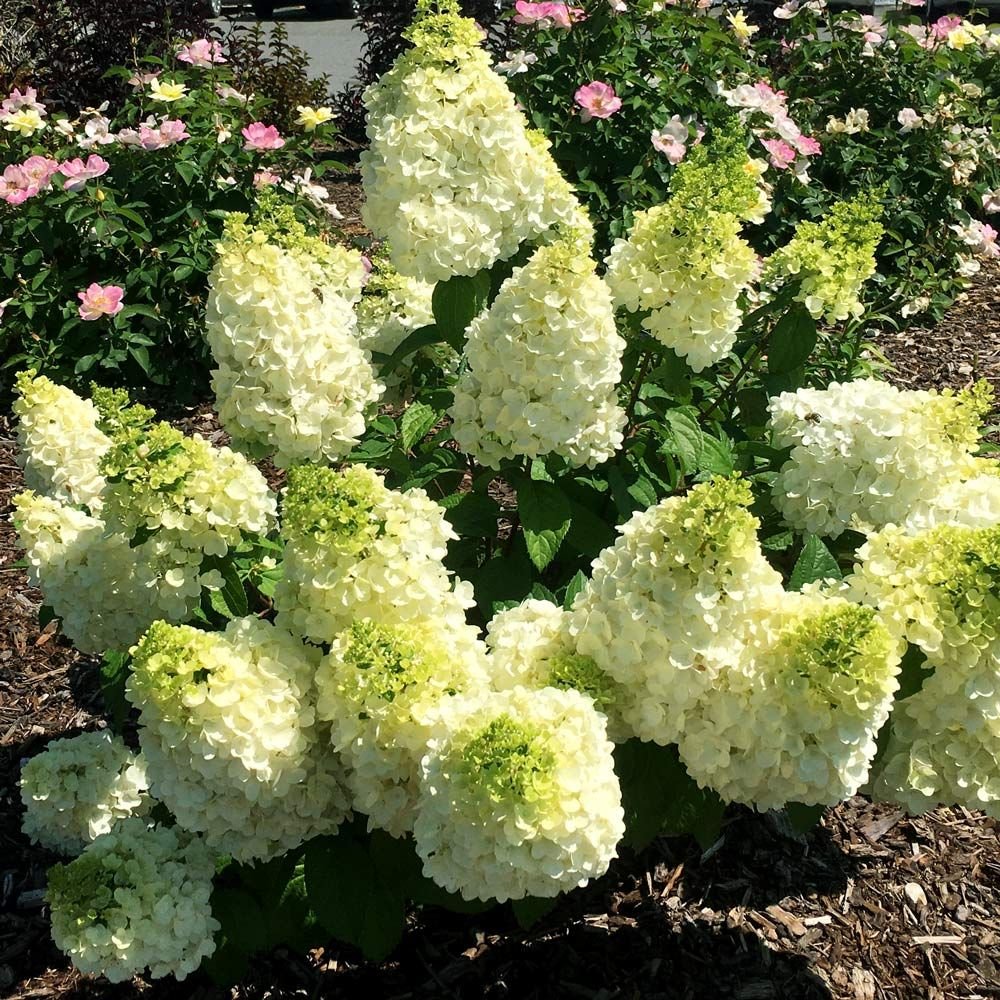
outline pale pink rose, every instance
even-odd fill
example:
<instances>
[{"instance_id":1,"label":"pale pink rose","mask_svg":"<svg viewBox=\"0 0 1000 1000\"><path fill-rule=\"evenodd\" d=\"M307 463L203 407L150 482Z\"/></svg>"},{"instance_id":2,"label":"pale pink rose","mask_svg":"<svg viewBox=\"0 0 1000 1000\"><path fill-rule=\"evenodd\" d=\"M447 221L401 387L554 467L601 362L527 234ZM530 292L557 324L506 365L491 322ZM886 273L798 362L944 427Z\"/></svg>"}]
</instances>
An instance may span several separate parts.
<instances>
[{"instance_id":1,"label":"pale pink rose","mask_svg":"<svg viewBox=\"0 0 1000 1000\"><path fill-rule=\"evenodd\" d=\"M186 130L186 125L182 120L176 119L165 119L161 122L159 130L161 134L168 142L171 146L191 137Z\"/></svg>"},{"instance_id":2,"label":"pale pink rose","mask_svg":"<svg viewBox=\"0 0 1000 1000\"><path fill-rule=\"evenodd\" d=\"M248 102L248 96L227 85L218 85L216 88L216 93L221 100L234 100L244 104Z\"/></svg>"},{"instance_id":3,"label":"pale pink rose","mask_svg":"<svg viewBox=\"0 0 1000 1000\"><path fill-rule=\"evenodd\" d=\"M177 54L178 60L199 68L209 68L214 64L221 64L227 62L222 53L222 46L218 41L202 38L194 41L180 49Z\"/></svg>"},{"instance_id":4,"label":"pale pink rose","mask_svg":"<svg viewBox=\"0 0 1000 1000\"><path fill-rule=\"evenodd\" d=\"M144 150L151 151L155 151L166 147L170 144L158 128L152 128L145 124L141 124L138 133L138 143Z\"/></svg>"},{"instance_id":5,"label":"pale pink rose","mask_svg":"<svg viewBox=\"0 0 1000 1000\"><path fill-rule=\"evenodd\" d=\"M978 229L980 238L977 247L978 252L983 256L989 258L1000 258L1000 248L997 244L998 231L990 225L985 223L973 223Z\"/></svg>"},{"instance_id":6,"label":"pale pink rose","mask_svg":"<svg viewBox=\"0 0 1000 1000\"><path fill-rule=\"evenodd\" d=\"M101 114L91 118L85 123L83 133L77 136L76 142L82 149L90 149L96 146L112 144L116 141L116 137L110 133L110 120Z\"/></svg>"},{"instance_id":7,"label":"pale pink rose","mask_svg":"<svg viewBox=\"0 0 1000 1000\"><path fill-rule=\"evenodd\" d=\"M280 175L267 170L255 172L253 180L253 186L258 189L280 183L281 179Z\"/></svg>"},{"instance_id":8,"label":"pale pink rose","mask_svg":"<svg viewBox=\"0 0 1000 1000\"><path fill-rule=\"evenodd\" d=\"M782 140L770 139L761 139L761 143L769 153L769 163L778 170L787 170L796 161L796 152L794 148Z\"/></svg>"},{"instance_id":9,"label":"pale pink rose","mask_svg":"<svg viewBox=\"0 0 1000 1000\"><path fill-rule=\"evenodd\" d=\"M102 286L97 283L92 283L86 290L78 292L77 296L81 302L78 311L81 318L86 321L98 320L103 316L113 316L122 310L123 306L121 301L124 294L124 289L115 285Z\"/></svg>"},{"instance_id":10,"label":"pale pink rose","mask_svg":"<svg viewBox=\"0 0 1000 1000\"><path fill-rule=\"evenodd\" d=\"M90 154L85 163L80 157L68 160L59 165L59 171L66 179L64 186L65 190L75 191L81 189L88 180L104 175L109 169L109 163L97 154Z\"/></svg>"},{"instance_id":11,"label":"pale pink rose","mask_svg":"<svg viewBox=\"0 0 1000 1000\"><path fill-rule=\"evenodd\" d=\"M613 13L625 13L628 9L628 4L623 0L608 0L608 3Z\"/></svg>"},{"instance_id":12,"label":"pale pink rose","mask_svg":"<svg viewBox=\"0 0 1000 1000\"><path fill-rule=\"evenodd\" d=\"M540 27L556 27L567 29L574 23L585 19L587 13L581 8L571 7L564 3L550 2L533 3L526 0L518 0L515 4L515 13L514 22L522 24L534 24Z\"/></svg>"},{"instance_id":13,"label":"pale pink rose","mask_svg":"<svg viewBox=\"0 0 1000 1000\"><path fill-rule=\"evenodd\" d=\"M25 160L21 168L30 185L36 186L38 190L49 188L51 184L51 178L58 170L59 166L57 161L49 157L34 155Z\"/></svg>"},{"instance_id":14,"label":"pale pink rose","mask_svg":"<svg viewBox=\"0 0 1000 1000\"><path fill-rule=\"evenodd\" d=\"M681 162L686 154L688 141L690 137L688 126L681 120L679 115L674 115L668 123L662 128L651 132L651 142L654 148L665 155L670 163L675 165Z\"/></svg>"},{"instance_id":15,"label":"pale pink rose","mask_svg":"<svg viewBox=\"0 0 1000 1000\"><path fill-rule=\"evenodd\" d=\"M847 25L849 29L862 35L865 42L874 45L879 45L884 42L888 34L888 27L879 16L875 15L864 14L859 16L857 20L853 19Z\"/></svg>"},{"instance_id":16,"label":"pale pink rose","mask_svg":"<svg viewBox=\"0 0 1000 1000\"><path fill-rule=\"evenodd\" d=\"M39 192L39 186L30 181L22 164L11 164L6 167L0 177L0 197L7 203L13 206L19 205Z\"/></svg>"},{"instance_id":17,"label":"pale pink rose","mask_svg":"<svg viewBox=\"0 0 1000 1000\"><path fill-rule=\"evenodd\" d=\"M134 89L143 89L150 85L154 82L158 80L158 73L154 72L146 72L144 73L137 73L130 77L127 82Z\"/></svg>"},{"instance_id":18,"label":"pale pink rose","mask_svg":"<svg viewBox=\"0 0 1000 1000\"><path fill-rule=\"evenodd\" d=\"M588 121L593 118L607 119L622 107L622 102L610 85L600 81L593 81L578 88L574 96L575 103L582 109L581 114L582 121Z\"/></svg>"},{"instance_id":19,"label":"pale pink rose","mask_svg":"<svg viewBox=\"0 0 1000 1000\"><path fill-rule=\"evenodd\" d=\"M361 254L361 261L364 272L362 283L364 286L368 281L369 280L373 270L373 263L367 255Z\"/></svg>"},{"instance_id":20,"label":"pale pink rose","mask_svg":"<svg viewBox=\"0 0 1000 1000\"><path fill-rule=\"evenodd\" d=\"M924 123L923 117L913 108L906 107L900 110L897 115L897 120L901 127L900 132L906 134L919 127Z\"/></svg>"},{"instance_id":21,"label":"pale pink rose","mask_svg":"<svg viewBox=\"0 0 1000 1000\"><path fill-rule=\"evenodd\" d=\"M899 25L899 30L913 38L921 47L928 48L934 44L930 34L930 30L925 26L917 24Z\"/></svg>"},{"instance_id":22,"label":"pale pink rose","mask_svg":"<svg viewBox=\"0 0 1000 1000\"><path fill-rule=\"evenodd\" d=\"M246 140L243 149L251 151L263 151L280 149L285 145L285 141L280 135L276 127L272 125L266 125L261 122L254 122L240 131Z\"/></svg>"},{"instance_id":23,"label":"pale pink rose","mask_svg":"<svg viewBox=\"0 0 1000 1000\"><path fill-rule=\"evenodd\" d=\"M957 28L963 23L961 17L956 15L944 15L931 25L930 30L931 35L936 38L943 39L947 38L948 34Z\"/></svg>"},{"instance_id":24,"label":"pale pink rose","mask_svg":"<svg viewBox=\"0 0 1000 1000\"><path fill-rule=\"evenodd\" d=\"M820 142L814 138L801 134L790 142L801 156L807 157L819 154L822 149Z\"/></svg>"},{"instance_id":25,"label":"pale pink rose","mask_svg":"<svg viewBox=\"0 0 1000 1000\"><path fill-rule=\"evenodd\" d=\"M29 85L22 94L19 88L14 88L6 99L0 103L0 113L11 114L20 110L34 110L41 116L45 116L47 111L44 105L37 101L37 91Z\"/></svg>"},{"instance_id":26,"label":"pale pink rose","mask_svg":"<svg viewBox=\"0 0 1000 1000\"><path fill-rule=\"evenodd\" d=\"M996 189L989 191L982 195L982 204L984 211L988 214L994 214L1000 212L1000 186Z\"/></svg>"}]
</instances>

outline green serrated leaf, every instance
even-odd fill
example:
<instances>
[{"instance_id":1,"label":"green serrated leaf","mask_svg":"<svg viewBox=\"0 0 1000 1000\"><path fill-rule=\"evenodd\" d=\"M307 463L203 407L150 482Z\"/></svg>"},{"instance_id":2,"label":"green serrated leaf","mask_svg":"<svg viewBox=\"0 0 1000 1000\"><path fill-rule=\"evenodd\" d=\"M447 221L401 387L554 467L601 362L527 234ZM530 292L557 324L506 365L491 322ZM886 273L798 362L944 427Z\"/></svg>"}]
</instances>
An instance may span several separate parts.
<instances>
[{"instance_id":1,"label":"green serrated leaf","mask_svg":"<svg viewBox=\"0 0 1000 1000\"><path fill-rule=\"evenodd\" d=\"M577 571L566 586L563 602L564 609L569 610L578 594L584 589L588 581L586 575L581 571Z\"/></svg>"},{"instance_id":2,"label":"green serrated leaf","mask_svg":"<svg viewBox=\"0 0 1000 1000\"><path fill-rule=\"evenodd\" d=\"M520 480L517 487L519 513L529 557L536 568L541 571L552 562L569 530L572 520L572 511L569 500L557 485L524 478Z\"/></svg>"},{"instance_id":3,"label":"green serrated leaf","mask_svg":"<svg viewBox=\"0 0 1000 1000\"><path fill-rule=\"evenodd\" d=\"M117 733L122 732L131 707L125 695L125 687L129 672L130 657L127 653L107 652L103 659L99 674L102 697L112 730Z\"/></svg>"},{"instance_id":4,"label":"green serrated leaf","mask_svg":"<svg viewBox=\"0 0 1000 1000\"><path fill-rule=\"evenodd\" d=\"M342 830L337 836L316 838L305 845L304 872L309 904L326 930L339 939L358 947L371 961L380 961L389 956L401 939L405 924L405 898L398 885L387 883L372 857L367 844L355 836L351 830Z\"/></svg>"},{"instance_id":5,"label":"green serrated leaf","mask_svg":"<svg viewBox=\"0 0 1000 1000\"><path fill-rule=\"evenodd\" d=\"M841 579L842 573L836 560L823 541L816 535L807 535L803 548L789 578L788 586L790 590L799 591L804 585L828 578Z\"/></svg>"},{"instance_id":6,"label":"green serrated leaf","mask_svg":"<svg viewBox=\"0 0 1000 1000\"><path fill-rule=\"evenodd\" d=\"M698 465L698 471L721 475L731 475L735 468L735 457L729 444L725 441L718 439L707 434L702 435L702 449Z\"/></svg>"},{"instance_id":7,"label":"green serrated leaf","mask_svg":"<svg viewBox=\"0 0 1000 1000\"><path fill-rule=\"evenodd\" d=\"M702 430L692 416L684 410L676 409L665 412L668 434L660 450L677 456L683 464L686 473L690 474L698 470L704 446L704 436Z\"/></svg>"},{"instance_id":8,"label":"green serrated leaf","mask_svg":"<svg viewBox=\"0 0 1000 1000\"><path fill-rule=\"evenodd\" d=\"M232 619L246 616L249 612L249 606L245 589L236 567L232 562L228 560L215 567L223 576L223 585L220 589L208 591L209 602L213 610L227 619Z\"/></svg>"},{"instance_id":9,"label":"green serrated leaf","mask_svg":"<svg viewBox=\"0 0 1000 1000\"><path fill-rule=\"evenodd\" d=\"M767 364L769 373L773 375L788 374L806 362L816 345L818 337L816 322L807 310L801 305L795 305L780 318L775 325L771 334L767 350Z\"/></svg>"},{"instance_id":10,"label":"green serrated leaf","mask_svg":"<svg viewBox=\"0 0 1000 1000\"><path fill-rule=\"evenodd\" d=\"M456 275L436 285L432 295L432 307L435 323L442 337L457 350L461 350L464 344L465 332L470 322L486 305L490 291L490 277L488 272L480 272L473 276Z\"/></svg>"},{"instance_id":11,"label":"green serrated leaf","mask_svg":"<svg viewBox=\"0 0 1000 1000\"><path fill-rule=\"evenodd\" d=\"M430 430L437 421L439 415L433 408L422 402L414 402L408 408L401 418L401 441L404 451L410 451Z\"/></svg>"}]
</instances>

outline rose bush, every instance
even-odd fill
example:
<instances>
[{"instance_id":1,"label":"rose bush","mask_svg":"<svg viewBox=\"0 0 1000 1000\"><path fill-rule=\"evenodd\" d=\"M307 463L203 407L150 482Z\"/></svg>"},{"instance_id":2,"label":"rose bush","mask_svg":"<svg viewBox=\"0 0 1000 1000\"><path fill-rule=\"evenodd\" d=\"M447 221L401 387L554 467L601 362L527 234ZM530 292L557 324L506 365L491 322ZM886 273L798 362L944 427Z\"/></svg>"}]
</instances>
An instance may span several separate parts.
<instances>
[{"instance_id":1,"label":"rose bush","mask_svg":"<svg viewBox=\"0 0 1000 1000\"><path fill-rule=\"evenodd\" d=\"M1000 816L1000 731L996 726L1000 649L1000 461L987 455L980 425L995 403L985 384L954 393L894 390L868 376L855 316L886 228L879 187L836 202L817 221L805 219L767 259L757 260L748 241L772 210L773 189L755 135L729 117L707 128L673 169L662 202L639 211L605 254L595 253L594 223L480 46L480 34L452 0L420 0L407 51L368 96L372 145L363 160L367 221L383 244L374 264L325 243L271 191L227 218L210 282L208 328L221 414L238 445L288 467L280 497L241 452L182 434L119 391L93 387L89 401L29 369L17 378L19 440L29 488L15 499L15 519L32 579L78 648L105 654L100 674L112 723L134 722L141 757L63 743L28 764L22 789L31 833L56 812L66 840L92 841L49 878L54 937L80 969L120 979L140 970L183 978L200 964L220 982L239 978L251 953L280 944L305 951L333 935L379 960L398 944L410 903L467 911L509 900L522 923L666 831L715 842L727 802L790 811L800 824L861 789L916 811L946 802ZM575 23L572 11L522 3L521 16ZM70 778L104 756L107 788ZM105 286L87 296L105 312L113 306ZM45 774L56 787L52 802L38 790ZM753 33L736 18L740 47Z\"/></svg>"}]
</instances>

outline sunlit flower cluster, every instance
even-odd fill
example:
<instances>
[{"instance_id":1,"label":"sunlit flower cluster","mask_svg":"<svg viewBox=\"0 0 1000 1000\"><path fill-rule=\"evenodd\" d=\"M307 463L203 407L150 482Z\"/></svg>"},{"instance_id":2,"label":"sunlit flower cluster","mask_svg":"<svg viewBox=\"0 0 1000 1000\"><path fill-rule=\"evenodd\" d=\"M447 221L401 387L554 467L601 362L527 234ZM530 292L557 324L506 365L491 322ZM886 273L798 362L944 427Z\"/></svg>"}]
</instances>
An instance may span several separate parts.
<instances>
[{"instance_id":1,"label":"sunlit flower cluster","mask_svg":"<svg viewBox=\"0 0 1000 1000\"><path fill-rule=\"evenodd\" d=\"M836 203L818 223L807 219L797 224L792 240L769 257L765 267L764 282L796 280L801 284L795 298L804 304L814 318L823 318L827 323L841 322L861 315L863 307L860 297L862 286L876 271L875 253L884 231L880 220L883 211L877 200L869 196L858 196L853 199Z\"/></svg>"},{"instance_id":2,"label":"sunlit flower cluster","mask_svg":"<svg viewBox=\"0 0 1000 1000\"><path fill-rule=\"evenodd\" d=\"M47 899L51 909L52 935L56 944L81 972L103 974L112 982L123 982L148 969L152 979L170 975L182 981L215 951L214 936L220 925L211 913L210 899L216 858L201 840L175 827L148 827L142 819L132 818L122 821L114 830L91 843L78 858L68 864L54 866L48 873Z\"/></svg>"},{"instance_id":3,"label":"sunlit flower cluster","mask_svg":"<svg viewBox=\"0 0 1000 1000\"><path fill-rule=\"evenodd\" d=\"M804 388L773 397L769 406L775 445L793 449L773 485L773 501L787 522L797 529L835 537L848 528L873 529L928 515L940 491L949 485L988 472L994 464L972 457L979 443L979 424L992 405L992 394L985 382L967 391L902 390L877 379L859 379L851 382L833 383L824 389Z\"/></svg>"},{"instance_id":4,"label":"sunlit flower cluster","mask_svg":"<svg viewBox=\"0 0 1000 1000\"><path fill-rule=\"evenodd\" d=\"M465 610L474 604L471 585L454 580L443 564L448 541L456 537L441 508L421 488L398 492L387 488L382 477L363 466L351 466L341 472L316 466L292 467L282 509L282 534L285 541L284 574L274 595L279 624L315 642L331 642L356 620L368 618L388 627L431 618L440 629L460 634L466 630Z\"/></svg>"},{"instance_id":5,"label":"sunlit flower cluster","mask_svg":"<svg viewBox=\"0 0 1000 1000\"><path fill-rule=\"evenodd\" d=\"M140 710L140 736L152 794L169 808L183 829L202 833L209 845L240 860L267 859L282 853L317 835L334 832L349 810L340 762L329 748L329 738L316 723L314 681L320 651L267 622L251 617L231 621L223 633L208 633L189 627L155 623L133 650L133 670L126 687L127 698Z\"/></svg>"},{"instance_id":6,"label":"sunlit flower cluster","mask_svg":"<svg viewBox=\"0 0 1000 1000\"><path fill-rule=\"evenodd\" d=\"M536 691L517 687L501 693L461 695L441 700L424 760L414 835L425 873L440 885L469 899L519 899L527 896L550 897L604 874L614 856L625 828L621 796L603 716L596 711L592 699L575 691L549 687Z\"/></svg>"},{"instance_id":7,"label":"sunlit flower cluster","mask_svg":"<svg viewBox=\"0 0 1000 1000\"><path fill-rule=\"evenodd\" d=\"M25 809L21 831L32 840L51 850L72 855L80 853L88 843L109 832L122 818L145 813L150 806L144 759L132 753L120 737L102 731L54 740L41 752L26 762L21 771L21 798Z\"/></svg>"},{"instance_id":8,"label":"sunlit flower cluster","mask_svg":"<svg viewBox=\"0 0 1000 1000\"><path fill-rule=\"evenodd\" d=\"M410 622L403 626L387 626L362 618L340 633L317 670L318 716L330 723L332 742L345 764L354 808L368 816L369 829L381 828L398 837L412 829L418 792L419 767L429 736L433 715L441 699L459 692L480 692L488 687L485 664L486 650L472 629L443 631L433 620Z\"/></svg>"},{"instance_id":9,"label":"sunlit flower cluster","mask_svg":"<svg viewBox=\"0 0 1000 1000\"><path fill-rule=\"evenodd\" d=\"M370 147L362 155L361 164L366 196L362 217L375 233L389 242L393 264L400 273L435 283L457 274L470 275L514 254L523 241L536 238L559 220L546 192L547 152L529 140L527 124L504 80L491 68L488 54L480 47L480 32L474 21L458 16L456 2L440 3L441 13L433 13L429 0L420 0L415 21L405 35L413 45L365 96Z\"/></svg>"},{"instance_id":10,"label":"sunlit flower cluster","mask_svg":"<svg viewBox=\"0 0 1000 1000\"><path fill-rule=\"evenodd\" d=\"M206 320L207 339L216 363L212 378L221 420L238 447L257 457L272 454L279 467L303 461L333 461L349 452L365 430L365 410L383 391L361 346L352 304L360 294L363 272L360 254L309 237L289 206L262 197L270 207L265 223L250 227L245 216L230 215L212 274Z\"/></svg>"},{"instance_id":11,"label":"sunlit flower cluster","mask_svg":"<svg viewBox=\"0 0 1000 1000\"><path fill-rule=\"evenodd\" d=\"M625 413L618 404L617 391L625 342L616 331L611 292L598 276L586 242L567 238L538 248L525 266L516 268L503 285L489 310L475 319L468 329L466 351L468 364L456 385L452 414L454 436L460 447L487 466L498 467L504 458L561 454L574 466L593 466L610 458L621 445Z\"/></svg>"}]
</instances>

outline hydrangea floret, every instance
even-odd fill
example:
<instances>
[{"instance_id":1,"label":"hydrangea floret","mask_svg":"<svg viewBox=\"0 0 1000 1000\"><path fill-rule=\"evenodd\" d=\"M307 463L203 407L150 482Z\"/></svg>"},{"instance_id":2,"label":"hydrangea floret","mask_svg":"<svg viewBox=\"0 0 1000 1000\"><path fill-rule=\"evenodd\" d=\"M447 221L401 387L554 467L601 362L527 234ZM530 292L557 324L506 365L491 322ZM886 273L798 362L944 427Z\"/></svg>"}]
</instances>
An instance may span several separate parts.
<instances>
[{"instance_id":1,"label":"hydrangea floret","mask_svg":"<svg viewBox=\"0 0 1000 1000\"><path fill-rule=\"evenodd\" d=\"M574 690L514 688L508 691L442 699L422 766L421 789L414 835L425 873L441 886L468 899L520 899L527 896L550 897L604 874L625 831L621 795L603 715L596 711L592 699Z\"/></svg>"},{"instance_id":2,"label":"hydrangea floret","mask_svg":"<svg viewBox=\"0 0 1000 1000\"><path fill-rule=\"evenodd\" d=\"M24 813L21 831L33 841L48 849L67 855L79 854L88 843L109 832L124 818L143 815L150 808L144 758L130 750L121 738L105 730L54 740L22 766L20 786Z\"/></svg>"},{"instance_id":3,"label":"hydrangea floret","mask_svg":"<svg viewBox=\"0 0 1000 1000\"><path fill-rule=\"evenodd\" d=\"M354 808L368 816L369 829L381 828L398 837L412 830L419 787L419 767L430 733L431 719L440 699L460 692L487 690L486 649L471 629L464 635L441 631L433 621L410 622L403 626L388 626L362 618L339 635L317 669L318 717L330 723L332 743L345 762Z\"/></svg>"},{"instance_id":4,"label":"hydrangea floret","mask_svg":"<svg viewBox=\"0 0 1000 1000\"><path fill-rule=\"evenodd\" d=\"M831 384L823 389L803 388L771 398L769 409L775 446L792 450L773 485L772 497L775 505L791 527L834 538L851 526L869 530L931 516L930 507L941 508L941 492L962 480L994 474L997 463L973 455L979 444L979 425L992 406L993 392L985 381L966 391L904 390L870 378Z\"/></svg>"},{"instance_id":5,"label":"hydrangea floret","mask_svg":"<svg viewBox=\"0 0 1000 1000\"><path fill-rule=\"evenodd\" d=\"M208 845L241 861L275 857L318 835L335 832L349 811L341 763L329 747L329 734L316 723L314 677L321 652L269 623L252 617L232 620L222 633L208 633L185 625L154 624L133 651L133 669L126 686L126 696L140 711L140 743L145 755L152 794L165 804L183 828L203 834Z\"/></svg>"},{"instance_id":6,"label":"hydrangea floret","mask_svg":"<svg viewBox=\"0 0 1000 1000\"><path fill-rule=\"evenodd\" d=\"M761 809L780 808L791 802L809 805L834 805L854 795L866 781L876 750L876 737L891 711L900 659L899 646L873 609L817 593L783 593L772 595L764 605L748 610L744 623L748 642L742 659L722 674L687 719L678 749L689 773L700 785L713 788L725 801L752 804Z\"/></svg>"},{"instance_id":7,"label":"hydrangea floret","mask_svg":"<svg viewBox=\"0 0 1000 1000\"><path fill-rule=\"evenodd\" d=\"M594 560L592 577L575 600L569 626L579 654L590 657L602 671L619 683L622 692L621 713L633 736L665 745L678 742L684 731L688 714L744 651L743 624L746 606L781 592L781 578L764 557L757 536L759 521L747 510L753 500L748 483L738 479L719 479L695 486L684 496L671 497L635 515L619 529L621 537Z\"/></svg>"},{"instance_id":8,"label":"hydrangea floret","mask_svg":"<svg viewBox=\"0 0 1000 1000\"><path fill-rule=\"evenodd\" d=\"M210 898L216 858L200 839L176 827L149 827L141 818L123 820L114 830L89 844L78 858L66 865L57 864L49 870L47 898L51 911L53 940L81 972L104 975L113 983L123 982L147 970L153 979L170 975L182 981L216 950L214 937L220 925L211 914Z\"/></svg>"},{"instance_id":9,"label":"hydrangea floret","mask_svg":"<svg viewBox=\"0 0 1000 1000\"><path fill-rule=\"evenodd\" d=\"M284 574L274 594L279 624L315 642L331 642L357 619L369 618L386 626L433 618L441 629L460 635L466 632L465 611L475 603L470 584L454 580L443 564L448 541L456 537L442 510L421 488L399 492L386 488L383 477L362 466L350 466L341 471L315 466L298 466L290 470L282 510L282 534L285 541Z\"/></svg>"},{"instance_id":10,"label":"hydrangea floret","mask_svg":"<svg viewBox=\"0 0 1000 1000\"><path fill-rule=\"evenodd\" d=\"M493 70L476 22L460 16L457 0L418 0L415 20L404 36L412 45L364 96L368 117L369 149L361 154L361 167L366 196L362 217L375 234L389 242L393 263L400 273L435 283L457 274L471 275L513 255L524 241L536 238L557 222L564 206L549 203L551 170L538 169L548 151L528 137L528 125L504 79Z\"/></svg>"},{"instance_id":11,"label":"hydrangea floret","mask_svg":"<svg viewBox=\"0 0 1000 1000\"><path fill-rule=\"evenodd\" d=\"M497 468L505 458L563 455L572 466L594 466L610 458L621 446L625 414L617 400L617 385L621 376L621 357L626 344L616 331L611 293L596 271L584 232L537 248L525 266L516 268L502 286L490 308L474 320L467 331L466 354L468 364L455 386L455 400L451 410L454 437L463 451L475 456L484 466Z\"/></svg>"}]
</instances>

